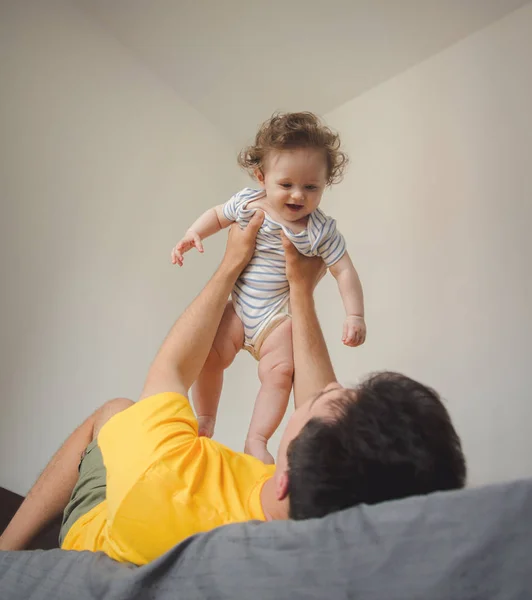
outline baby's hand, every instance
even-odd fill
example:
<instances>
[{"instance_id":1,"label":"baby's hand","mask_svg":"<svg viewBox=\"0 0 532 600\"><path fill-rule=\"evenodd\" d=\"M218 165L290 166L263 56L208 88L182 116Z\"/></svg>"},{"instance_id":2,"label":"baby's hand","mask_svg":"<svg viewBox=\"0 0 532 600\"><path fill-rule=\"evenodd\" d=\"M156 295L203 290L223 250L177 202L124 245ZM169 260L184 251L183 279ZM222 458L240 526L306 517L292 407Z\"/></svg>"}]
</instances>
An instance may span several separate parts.
<instances>
[{"instance_id":1,"label":"baby's hand","mask_svg":"<svg viewBox=\"0 0 532 600\"><path fill-rule=\"evenodd\" d=\"M191 230L187 230L185 236L173 249L171 254L172 264L179 264L179 266L183 266L183 254L195 247L202 254L204 250L200 236L195 232Z\"/></svg>"},{"instance_id":2,"label":"baby's hand","mask_svg":"<svg viewBox=\"0 0 532 600\"><path fill-rule=\"evenodd\" d=\"M354 315L348 315L344 321L342 341L346 346L355 347L364 343L366 336L366 325L363 317Z\"/></svg>"}]
</instances>

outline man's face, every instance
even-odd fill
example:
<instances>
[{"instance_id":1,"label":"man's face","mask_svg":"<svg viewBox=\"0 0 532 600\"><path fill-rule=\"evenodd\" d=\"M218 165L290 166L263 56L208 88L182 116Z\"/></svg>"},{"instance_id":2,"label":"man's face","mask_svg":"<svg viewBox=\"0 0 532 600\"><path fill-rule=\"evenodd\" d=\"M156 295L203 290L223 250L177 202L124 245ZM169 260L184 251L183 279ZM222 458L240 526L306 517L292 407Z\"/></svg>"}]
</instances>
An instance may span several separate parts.
<instances>
[{"instance_id":1,"label":"man's face","mask_svg":"<svg viewBox=\"0 0 532 600\"><path fill-rule=\"evenodd\" d=\"M287 451L291 441L297 437L305 425L313 418L328 419L334 419L334 414L333 409L335 401L341 398L344 389L339 383L331 383L318 394L310 399L293 413L287 425L280 442L276 462L276 483L282 486L281 478L285 477L288 470Z\"/></svg>"}]
</instances>

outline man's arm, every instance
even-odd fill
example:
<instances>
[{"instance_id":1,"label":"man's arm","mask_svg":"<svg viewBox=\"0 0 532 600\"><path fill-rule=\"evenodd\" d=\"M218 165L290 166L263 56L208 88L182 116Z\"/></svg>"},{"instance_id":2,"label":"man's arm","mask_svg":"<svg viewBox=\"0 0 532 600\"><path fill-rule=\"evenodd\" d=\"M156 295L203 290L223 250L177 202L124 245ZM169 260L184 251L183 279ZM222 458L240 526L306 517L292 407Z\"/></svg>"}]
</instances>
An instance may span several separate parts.
<instances>
[{"instance_id":1,"label":"man's arm","mask_svg":"<svg viewBox=\"0 0 532 600\"><path fill-rule=\"evenodd\" d=\"M325 272L325 265L322 259L317 257L309 258L300 254L287 238L283 236L283 243L286 260L286 270L290 288L294 357L294 396L296 409L331 383L336 382L336 378L321 328L317 316L313 296L314 289Z\"/></svg>"},{"instance_id":2,"label":"man's arm","mask_svg":"<svg viewBox=\"0 0 532 600\"><path fill-rule=\"evenodd\" d=\"M256 235L264 218L263 211L257 211L244 231L236 224L231 227L224 257L218 269L202 291L179 318L167 336L150 368L140 399L162 392L176 392L186 395L192 384L197 378L210 350L229 295L239 275L250 259L254 251Z\"/></svg>"}]
</instances>

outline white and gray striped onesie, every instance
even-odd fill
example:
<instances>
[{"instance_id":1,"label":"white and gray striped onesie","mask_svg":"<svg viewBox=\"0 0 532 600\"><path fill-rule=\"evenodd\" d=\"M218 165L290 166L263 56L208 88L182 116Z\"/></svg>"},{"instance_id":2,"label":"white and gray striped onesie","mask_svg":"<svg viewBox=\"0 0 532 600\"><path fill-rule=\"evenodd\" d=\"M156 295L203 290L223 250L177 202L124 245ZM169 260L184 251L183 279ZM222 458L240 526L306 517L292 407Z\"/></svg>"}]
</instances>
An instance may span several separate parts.
<instances>
[{"instance_id":1,"label":"white and gray striped onesie","mask_svg":"<svg viewBox=\"0 0 532 600\"><path fill-rule=\"evenodd\" d=\"M244 346L258 361L260 348L265 338L285 316L290 314L289 303L289 286L287 281L284 254L280 233L283 231L301 254L308 256L321 256L328 268L335 264L344 254L346 250L344 237L337 229L335 220L327 216L318 208L309 215L307 227L299 233L295 233L266 215L257 236L255 253L233 288L232 301L236 313L243 322L245 338ZM265 191L245 188L230 199L223 207L223 214L227 219L246 226L256 210L251 203L265 196Z\"/></svg>"}]
</instances>

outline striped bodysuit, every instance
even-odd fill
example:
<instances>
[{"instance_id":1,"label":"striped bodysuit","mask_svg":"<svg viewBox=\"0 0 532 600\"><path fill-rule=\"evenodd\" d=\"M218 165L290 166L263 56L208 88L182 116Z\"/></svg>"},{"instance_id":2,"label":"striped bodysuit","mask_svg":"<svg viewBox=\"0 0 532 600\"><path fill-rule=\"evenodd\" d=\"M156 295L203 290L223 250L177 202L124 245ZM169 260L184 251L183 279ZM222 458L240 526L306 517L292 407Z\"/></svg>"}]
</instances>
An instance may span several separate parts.
<instances>
[{"instance_id":1,"label":"striped bodysuit","mask_svg":"<svg viewBox=\"0 0 532 600\"><path fill-rule=\"evenodd\" d=\"M255 252L250 262L237 281L232 292L232 302L236 313L244 324L244 347L257 359L263 341L279 322L289 314L289 287L286 275L285 261L280 232L283 231L301 254L308 256L321 256L328 268L335 264L344 254L346 250L345 240L336 227L336 221L323 213L319 208L309 215L307 227L298 234L270 218L267 214L257 236ZM227 219L246 226L256 210L252 202L265 196L265 191L245 188L230 199L223 207L223 214Z\"/></svg>"}]
</instances>

